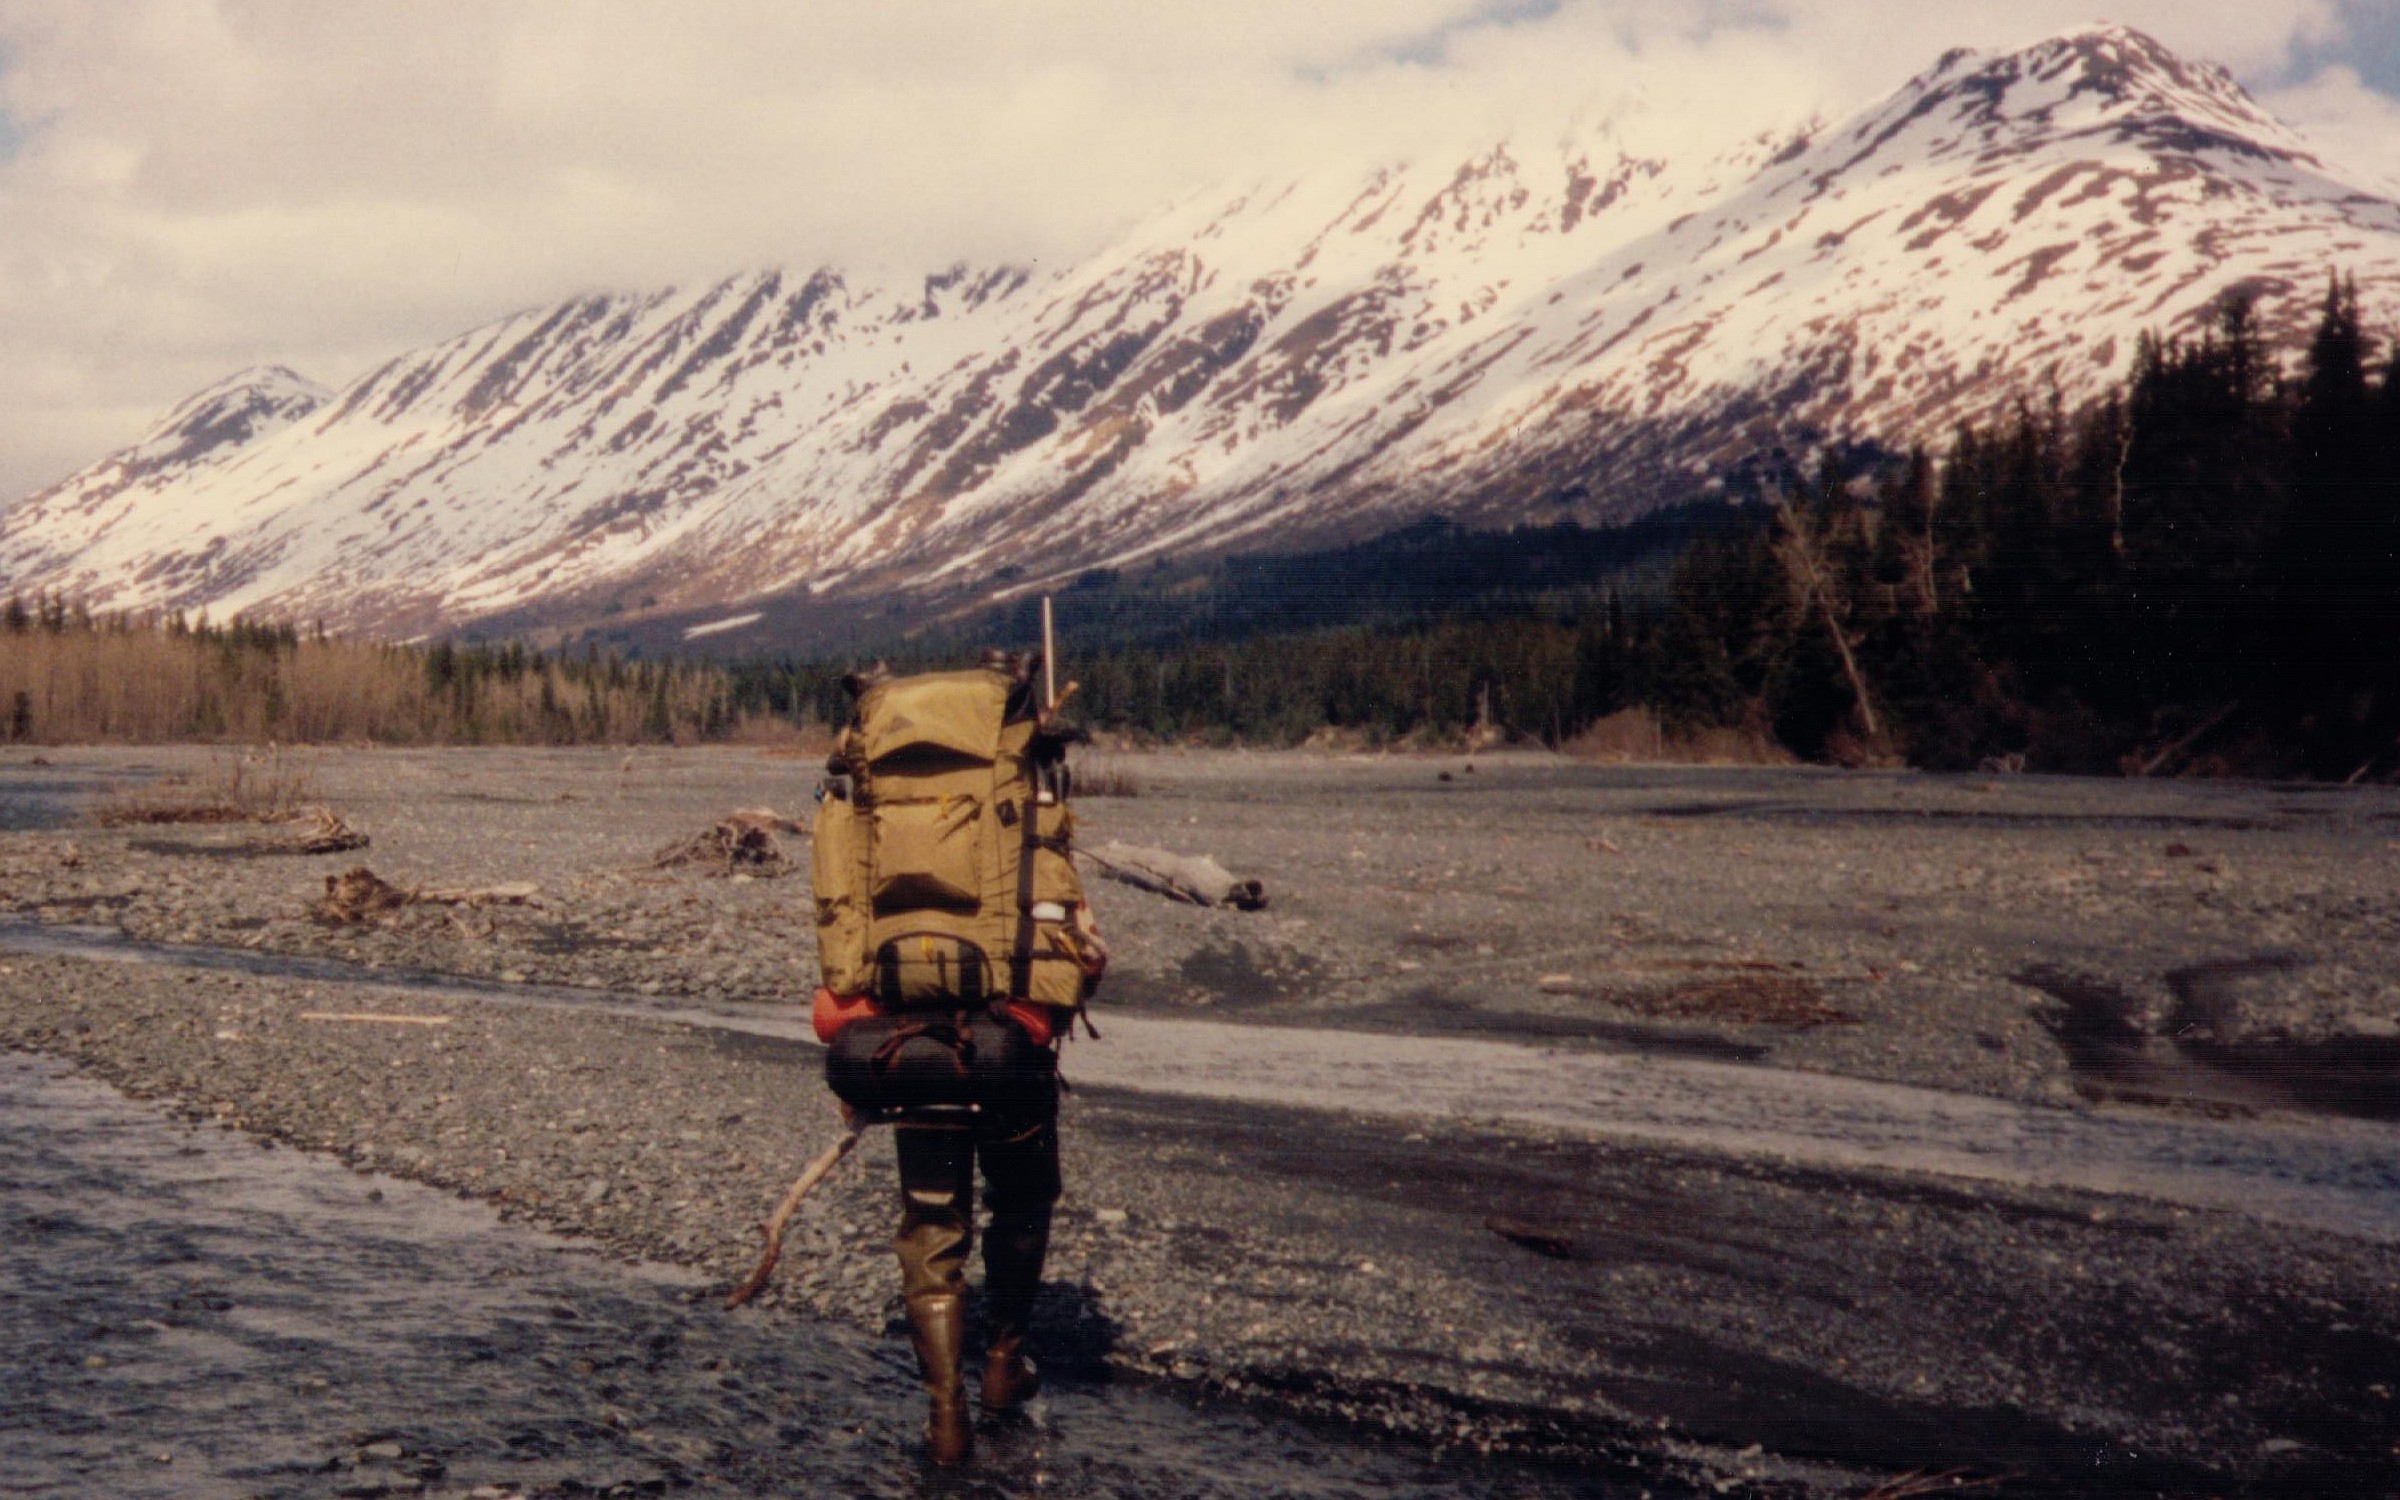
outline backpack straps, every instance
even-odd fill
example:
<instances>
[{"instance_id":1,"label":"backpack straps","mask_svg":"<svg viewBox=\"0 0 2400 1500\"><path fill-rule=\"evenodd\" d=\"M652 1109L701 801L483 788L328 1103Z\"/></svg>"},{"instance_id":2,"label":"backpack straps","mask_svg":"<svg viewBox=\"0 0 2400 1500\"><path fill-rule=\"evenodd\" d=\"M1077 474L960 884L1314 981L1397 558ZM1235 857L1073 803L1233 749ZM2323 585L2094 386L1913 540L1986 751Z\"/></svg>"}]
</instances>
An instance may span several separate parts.
<instances>
[{"instance_id":1,"label":"backpack straps","mask_svg":"<svg viewBox=\"0 0 2400 1500\"><path fill-rule=\"evenodd\" d=\"M1019 858L1016 883L1017 923L1011 961L1009 999L1014 1000L1029 999L1035 931L1033 909L1036 854L1040 842L1037 831L1038 792L1029 788L1021 809Z\"/></svg>"},{"instance_id":2,"label":"backpack straps","mask_svg":"<svg viewBox=\"0 0 2400 1500\"><path fill-rule=\"evenodd\" d=\"M969 1028L967 1012L961 1010L946 1022L939 1020L912 1020L895 1027L892 1033L869 1057L870 1070L879 1074L886 1072L894 1065L907 1043L922 1036L949 1048L956 1073L963 1078L972 1076L971 1064L976 1050Z\"/></svg>"}]
</instances>

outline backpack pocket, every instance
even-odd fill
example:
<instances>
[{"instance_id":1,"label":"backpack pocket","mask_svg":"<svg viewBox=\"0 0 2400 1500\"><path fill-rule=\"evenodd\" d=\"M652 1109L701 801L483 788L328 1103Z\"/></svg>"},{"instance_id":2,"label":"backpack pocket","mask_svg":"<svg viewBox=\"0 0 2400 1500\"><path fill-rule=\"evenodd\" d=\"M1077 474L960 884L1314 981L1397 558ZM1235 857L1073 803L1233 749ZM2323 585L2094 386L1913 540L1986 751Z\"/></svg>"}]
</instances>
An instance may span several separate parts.
<instances>
[{"instance_id":1,"label":"backpack pocket","mask_svg":"<svg viewBox=\"0 0 2400 1500\"><path fill-rule=\"evenodd\" d=\"M961 938L933 933L910 933L891 938L876 947L871 994L879 1007L890 1011L982 1005L997 996L1001 985L982 948Z\"/></svg>"},{"instance_id":2,"label":"backpack pocket","mask_svg":"<svg viewBox=\"0 0 2400 1500\"><path fill-rule=\"evenodd\" d=\"M1070 922L1037 921L1028 967L1027 998L1037 1004L1065 1010L1078 1009L1088 1001L1096 984L1090 960Z\"/></svg>"},{"instance_id":3,"label":"backpack pocket","mask_svg":"<svg viewBox=\"0 0 2400 1500\"><path fill-rule=\"evenodd\" d=\"M1032 864L1032 902L1053 903L1070 910L1085 900L1084 889L1070 855L1075 821L1071 809L1056 804L1036 806L1037 845Z\"/></svg>"},{"instance_id":4,"label":"backpack pocket","mask_svg":"<svg viewBox=\"0 0 2400 1500\"><path fill-rule=\"evenodd\" d=\"M864 854L860 816L850 802L829 795L819 803L812 831L812 878L822 983L837 995L863 994L872 976L869 936L870 914L864 888Z\"/></svg>"},{"instance_id":5,"label":"backpack pocket","mask_svg":"<svg viewBox=\"0 0 2400 1500\"><path fill-rule=\"evenodd\" d=\"M985 858L982 809L974 797L962 794L946 794L936 798L877 803L873 810L875 830L873 901L876 912L934 909L973 912L981 905Z\"/></svg>"}]
</instances>

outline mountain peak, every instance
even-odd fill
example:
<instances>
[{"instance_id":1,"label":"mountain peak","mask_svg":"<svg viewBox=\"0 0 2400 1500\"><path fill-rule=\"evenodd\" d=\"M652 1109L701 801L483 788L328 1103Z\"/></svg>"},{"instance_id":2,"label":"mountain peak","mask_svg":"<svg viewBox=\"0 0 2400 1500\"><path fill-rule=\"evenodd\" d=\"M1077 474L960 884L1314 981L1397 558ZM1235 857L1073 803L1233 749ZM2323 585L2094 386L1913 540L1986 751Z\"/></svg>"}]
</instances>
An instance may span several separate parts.
<instances>
[{"instance_id":1,"label":"mountain peak","mask_svg":"<svg viewBox=\"0 0 2400 1500\"><path fill-rule=\"evenodd\" d=\"M311 397L321 400L331 392L280 363L247 367L214 382L185 400L161 425L171 425L184 410L229 397L255 395L271 400Z\"/></svg>"},{"instance_id":2,"label":"mountain peak","mask_svg":"<svg viewBox=\"0 0 2400 1500\"><path fill-rule=\"evenodd\" d=\"M1953 49L1904 87L1860 128L1877 146L1921 122L1930 122L1952 142L1980 149L2006 136L2022 145L2046 138L2081 136L2178 157L2212 152L2317 166L2302 140L2261 108L2220 66L2186 60L2145 32L2117 23L2096 23L2063 32L2006 53Z\"/></svg>"},{"instance_id":3,"label":"mountain peak","mask_svg":"<svg viewBox=\"0 0 2400 1500\"><path fill-rule=\"evenodd\" d=\"M121 457L128 475L150 474L196 461L227 448L242 445L303 419L326 403L334 393L282 365L249 367L214 383L180 403L153 430Z\"/></svg>"},{"instance_id":4,"label":"mountain peak","mask_svg":"<svg viewBox=\"0 0 2400 1500\"><path fill-rule=\"evenodd\" d=\"M2145 32L2117 23L2098 23L2064 32L2015 53L2028 76L2046 81L2072 75L2071 92L2089 92L2109 101L2135 103L2185 100L2195 96L2219 103L2233 101L2265 118L2225 70L2212 63L2188 61Z\"/></svg>"}]
</instances>

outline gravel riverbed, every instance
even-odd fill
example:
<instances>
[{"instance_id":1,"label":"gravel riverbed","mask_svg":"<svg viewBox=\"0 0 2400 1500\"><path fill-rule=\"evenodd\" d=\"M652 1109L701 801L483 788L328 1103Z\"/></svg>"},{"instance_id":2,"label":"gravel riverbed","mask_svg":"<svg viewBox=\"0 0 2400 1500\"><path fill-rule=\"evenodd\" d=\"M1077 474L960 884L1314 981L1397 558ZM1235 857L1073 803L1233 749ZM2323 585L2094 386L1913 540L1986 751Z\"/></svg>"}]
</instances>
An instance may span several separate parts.
<instances>
[{"instance_id":1,"label":"gravel riverbed","mask_svg":"<svg viewBox=\"0 0 2400 1500\"><path fill-rule=\"evenodd\" d=\"M2029 1493L2080 1493L2097 1473L2135 1493L2382 1492L2400 1459L2400 1251L2380 1238L2141 1198L1812 1166L1525 1126L1343 1113L1086 1086L1067 1101L1068 1191L1041 1315L1043 1341L1067 1366L1270 1400L1447 1444L1567 1457L1606 1491L1850 1494L1904 1469L1961 1469ZM1269 886L1266 912L1205 911L1095 882L1117 961L1101 1009L1256 1024L1262 1049L1281 1027L1511 1039L1546 1048L1710 1059L1916 1084L2053 1109L2393 1129L2400 798L2314 789L1583 767L1539 757L1371 761L1228 754L1114 758L1139 795L1086 800L1083 834L1209 853ZM748 1265L755 1220L834 1127L807 1043L635 1010L642 1003L781 1015L809 986L804 880L649 869L650 854L738 806L804 807L809 763L740 752L317 752L313 794L375 840L355 855L257 853L250 827L95 827L93 804L213 771L207 751L75 751L0 762L0 907L33 922L101 925L167 947L157 963L0 952L0 1042L66 1057L139 1098L497 1204L505 1214L728 1284ZM892 1328L890 1143L874 1137L798 1223L773 1305L759 1316ZM539 906L417 905L388 923L332 924L308 913L327 875L363 862L402 886L537 881ZM506 1004L562 986L627 1007ZM379 987L422 973L465 977L486 990ZM278 955L341 966L277 973Z\"/></svg>"}]
</instances>

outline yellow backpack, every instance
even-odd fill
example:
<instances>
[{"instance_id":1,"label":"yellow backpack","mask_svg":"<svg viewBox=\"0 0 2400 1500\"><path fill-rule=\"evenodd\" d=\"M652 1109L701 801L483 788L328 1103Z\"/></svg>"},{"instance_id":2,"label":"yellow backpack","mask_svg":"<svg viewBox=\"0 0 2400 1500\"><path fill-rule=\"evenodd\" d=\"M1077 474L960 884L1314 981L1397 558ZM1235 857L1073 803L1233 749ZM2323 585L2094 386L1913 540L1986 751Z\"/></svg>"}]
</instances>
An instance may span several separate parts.
<instances>
[{"instance_id":1,"label":"yellow backpack","mask_svg":"<svg viewBox=\"0 0 2400 1500\"><path fill-rule=\"evenodd\" d=\"M1065 738L1041 719L1030 657L989 657L981 668L900 678L853 679L855 713L830 758L813 830L814 895L823 984L839 996L866 996L886 1011L949 1009L1026 1000L1072 1012L1087 1000L1100 961L1080 926L1084 893L1070 857L1073 822L1064 763Z\"/></svg>"}]
</instances>

